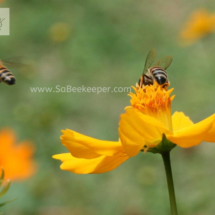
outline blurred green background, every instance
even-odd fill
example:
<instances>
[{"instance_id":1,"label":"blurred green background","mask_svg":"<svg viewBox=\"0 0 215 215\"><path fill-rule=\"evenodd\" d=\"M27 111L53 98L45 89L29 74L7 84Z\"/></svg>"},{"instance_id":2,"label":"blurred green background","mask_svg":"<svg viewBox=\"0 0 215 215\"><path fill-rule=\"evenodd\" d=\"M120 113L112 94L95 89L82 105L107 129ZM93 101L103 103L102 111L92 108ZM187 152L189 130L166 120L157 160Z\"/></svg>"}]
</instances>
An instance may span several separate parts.
<instances>
[{"instance_id":1,"label":"blurred green background","mask_svg":"<svg viewBox=\"0 0 215 215\"><path fill-rule=\"evenodd\" d=\"M176 96L173 102L172 111L182 111L196 123L215 112L215 70L215 35L208 39L200 41L189 47L182 47L179 42L179 33L190 14L197 9L202 7L214 11L215 7L214 1L152 1L111 0L107 1L96 0L92 1L68 0L61 1L23 0L5 0L0 6L10 8L10 36L1 36L0 47L0 58L4 59L16 56L22 56L31 67L27 69L10 69L17 78L17 84L10 87L4 84L0 85L1 114L0 127L11 127L16 131L19 141L28 139L33 141L36 149L35 158L38 165L38 172L28 180L20 182L13 182L9 191L1 201L17 197L17 200L1 208L5 214L20 215L55 215L59 214L70 215L165 215L170 214L169 203L165 174L161 156L148 153L139 155L129 160L113 171L98 175L76 175L72 173L59 170L60 162L51 158L53 154L68 152L61 144L59 138L62 129L69 128L79 132L100 139L111 140L118 140L118 124L120 114L124 112L124 107L129 105L129 98L126 93L32 93L29 87L50 87L71 85L77 87L84 85L91 87L122 87L134 85L141 75L147 53L152 48L156 48L159 56L172 55L174 60L167 72ZM175 148L172 153L172 163L179 214L194 215L212 215L215 211L213 186L215 186L215 144L204 143L197 147L189 149ZM68 27L69 34L65 41L59 42L54 41L52 29L56 23L65 23Z\"/></svg>"}]
</instances>

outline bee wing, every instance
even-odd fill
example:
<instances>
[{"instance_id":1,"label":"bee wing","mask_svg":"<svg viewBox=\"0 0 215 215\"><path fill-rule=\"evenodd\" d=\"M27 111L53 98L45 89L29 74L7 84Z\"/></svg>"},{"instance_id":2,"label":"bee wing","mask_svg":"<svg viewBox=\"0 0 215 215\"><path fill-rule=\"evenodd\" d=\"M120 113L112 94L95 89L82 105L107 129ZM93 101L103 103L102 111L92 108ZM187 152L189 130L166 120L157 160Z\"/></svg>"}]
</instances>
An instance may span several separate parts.
<instances>
[{"instance_id":1,"label":"bee wing","mask_svg":"<svg viewBox=\"0 0 215 215\"><path fill-rule=\"evenodd\" d=\"M24 63L23 62L23 58L21 57L15 57L11 58L2 60L0 60L0 63L1 61L4 65L12 67L17 67L15 68L20 67L25 67L28 65Z\"/></svg>"},{"instance_id":2,"label":"bee wing","mask_svg":"<svg viewBox=\"0 0 215 215\"><path fill-rule=\"evenodd\" d=\"M146 73L148 68L150 68L153 63L154 63L156 59L156 54L157 56L156 51L155 49L152 49L148 54L146 59L144 68L143 73L144 75Z\"/></svg>"},{"instance_id":3,"label":"bee wing","mask_svg":"<svg viewBox=\"0 0 215 215\"><path fill-rule=\"evenodd\" d=\"M173 58L172 56L167 56L165 57L164 57L157 62L155 66L158 66L164 69L165 70L169 67L172 62Z\"/></svg>"}]
</instances>

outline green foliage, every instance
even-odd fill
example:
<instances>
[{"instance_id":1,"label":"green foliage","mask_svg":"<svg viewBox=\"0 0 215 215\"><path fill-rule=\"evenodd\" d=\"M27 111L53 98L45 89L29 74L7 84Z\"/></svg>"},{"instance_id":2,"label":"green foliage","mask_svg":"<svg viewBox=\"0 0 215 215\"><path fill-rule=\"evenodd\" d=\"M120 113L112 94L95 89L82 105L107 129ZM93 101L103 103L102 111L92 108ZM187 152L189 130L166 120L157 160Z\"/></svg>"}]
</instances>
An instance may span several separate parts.
<instances>
[{"instance_id":1,"label":"green foliage","mask_svg":"<svg viewBox=\"0 0 215 215\"><path fill-rule=\"evenodd\" d=\"M118 125L120 113L124 113L124 107L129 105L129 98L126 93L103 93L99 94L91 93L30 93L30 87L50 87L71 85L78 87L83 85L91 87L103 86L110 87L127 87L135 84L139 79L143 70L147 54L152 48L156 49L160 57L169 55L173 55L173 61L167 71L176 97L173 101L172 111L182 111L196 123L215 112L214 90L215 68L214 35L205 41L201 41L189 47L181 47L178 41L178 35L184 22L193 10L204 7L215 10L215 1L150 1L112 0L106 1L96 0L92 1L68 0L61 1L23 0L5 0L0 7L9 7L11 16L10 36L0 36L0 60L18 56L23 56L31 68L27 70L10 68L17 80L16 85L10 87L1 83L0 88L1 114L0 127L11 127L16 131L19 140L30 139L35 145L35 159L38 164L38 172L28 180L13 183L13 189L6 194L10 200L16 195L19 199L6 207L1 208L6 214L25 215L58 214L71 215L92 214L113 215L130 215L134 214L161 215L169 214L169 206L166 182L161 156L148 153L139 155L129 160L112 172L98 175L77 175L59 170L60 162L52 159L51 155L68 152L66 148L62 146L59 137L62 129L69 128L81 133L100 139L113 140L118 140ZM171 152L174 179L179 210L179 214L195 215L200 214L208 215L214 214L215 208L213 202L214 194L210 188L215 186L215 172L213 167L215 156L215 144L203 144L191 149L184 149L177 147ZM71 26L71 33L68 39L61 43L53 42L49 36L49 30L52 25L59 22L65 22Z\"/></svg>"},{"instance_id":2,"label":"green foliage","mask_svg":"<svg viewBox=\"0 0 215 215\"><path fill-rule=\"evenodd\" d=\"M0 198L6 194L10 187L10 181L8 181L6 185L1 189L0 194ZM2 168L2 171L0 179L0 186L1 188L3 181L4 183L4 171ZM0 203L0 207L1 207L15 200L16 199L13 199L2 203Z\"/></svg>"}]
</instances>

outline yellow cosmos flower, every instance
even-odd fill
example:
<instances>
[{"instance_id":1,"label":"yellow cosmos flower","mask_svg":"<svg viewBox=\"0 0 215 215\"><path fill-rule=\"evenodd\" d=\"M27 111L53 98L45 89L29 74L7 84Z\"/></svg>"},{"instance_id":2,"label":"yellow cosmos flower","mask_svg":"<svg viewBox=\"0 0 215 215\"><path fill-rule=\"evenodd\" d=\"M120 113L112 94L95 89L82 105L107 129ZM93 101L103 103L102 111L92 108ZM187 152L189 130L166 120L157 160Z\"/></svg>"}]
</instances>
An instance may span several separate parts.
<instances>
[{"instance_id":1,"label":"yellow cosmos flower","mask_svg":"<svg viewBox=\"0 0 215 215\"><path fill-rule=\"evenodd\" d=\"M15 135L13 131L9 129L4 129L0 131L0 168L3 168L5 173L5 179L16 180L22 180L27 178L31 176L35 173L35 169L36 170L34 161L32 159L32 155L34 151L34 148L32 144L28 141L23 142L17 145L15 145L16 141L15 140Z\"/></svg>"},{"instance_id":2,"label":"yellow cosmos flower","mask_svg":"<svg viewBox=\"0 0 215 215\"><path fill-rule=\"evenodd\" d=\"M215 114L204 120L196 124L195 124L186 116L181 112L175 112L171 117L171 103L174 97L169 95L172 93L173 89L167 90L162 88L156 84L141 88L137 85L134 89L136 93L130 93L131 99L131 106L126 108L126 113L122 114L119 124L119 141L116 142L99 140L83 135L68 129L64 130L61 139L62 144L69 150L69 153L57 154L52 157L60 160L64 163L59 167L63 170L67 170L77 174L98 173L103 173L114 169L129 158L135 156L141 151L162 152L171 150L176 145L183 147L191 147L200 144L202 141L215 142Z\"/></svg>"},{"instance_id":3,"label":"yellow cosmos flower","mask_svg":"<svg viewBox=\"0 0 215 215\"><path fill-rule=\"evenodd\" d=\"M181 38L185 44L191 44L195 42L199 39L204 37L209 34L214 32L215 30L215 13L209 14L210 13L206 10L202 9L195 11L191 16L185 25L183 30L182 30L180 34Z\"/></svg>"}]
</instances>

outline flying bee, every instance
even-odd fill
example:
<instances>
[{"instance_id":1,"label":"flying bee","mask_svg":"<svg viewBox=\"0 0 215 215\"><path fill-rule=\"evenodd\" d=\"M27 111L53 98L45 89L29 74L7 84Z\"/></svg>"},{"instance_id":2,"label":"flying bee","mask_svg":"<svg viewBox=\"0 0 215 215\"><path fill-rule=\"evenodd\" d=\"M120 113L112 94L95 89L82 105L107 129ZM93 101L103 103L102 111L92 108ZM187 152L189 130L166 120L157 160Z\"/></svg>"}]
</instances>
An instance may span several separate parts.
<instances>
[{"instance_id":1,"label":"flying bee","mask_svg":"<svg viewBox=\"0 0 215 215\"><path fill-rule=\"evenodd\" d=\"M152 49L148 54L146 59L144 68L143 73L141 77L138 82L140 87L148 85L153 85L154 81L156 81L158 85L159 85L165 88L166 86L167 88L170 84L169 79L168 81L168 76L165 70L169 67L172 61L172 56L168 56L164 57L158 61L154 64L154 63L156 59L156 50L154 49Z\"/></svg>"},{"instance_id":2,"label":"flying bee","mask_svg":"<svg viewBox=\"0 0 215 215\"><path fill-rule=\"evenodd\" d=\"M0 60L0 83L2 82L8 85L12 85L15 84L16 80L14 76L3 64L4 62Z\"/></svg>"}]
</instances>

